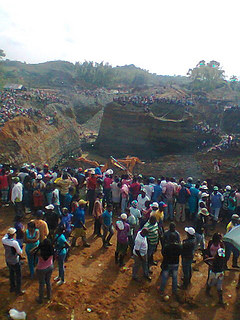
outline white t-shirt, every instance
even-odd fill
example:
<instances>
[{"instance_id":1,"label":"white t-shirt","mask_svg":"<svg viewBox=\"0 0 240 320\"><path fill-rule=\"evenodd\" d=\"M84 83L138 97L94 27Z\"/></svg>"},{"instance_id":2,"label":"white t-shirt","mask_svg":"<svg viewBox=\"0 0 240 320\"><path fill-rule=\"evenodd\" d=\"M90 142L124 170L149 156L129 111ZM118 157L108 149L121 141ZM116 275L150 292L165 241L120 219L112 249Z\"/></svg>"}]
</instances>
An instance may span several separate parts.
<instances>
[{"instance_id":1,"label":"white t-shirt","mask_svg":"<svg viewBox=\"0 0 240 320\"><path fill-rule=\"evenodd\" d=\"M144 189L146 190L146 194L149 198L150 200L152 196L153 191L154 193L154 189L153 185L144 185Z\"/></svg>"},{"instance_id":2,"label":"white t-shirt","mask_svg":"<svg viewBox=\"0 0 240 320\"><path fill-rule=\"evenodd\" d=\"M137 206L140 211L143 210L145 210L146 209L145 204L146 201L150 201L149 197L146 195L143 199L141 193L137 198L138 204Z\"/></svg>"},{"instance_id":3,"label":"white t-shirt","mask_svg":"<svg viewBox=\"0 0 240 320\"><path fill-rule=\"evenodd\" d=\"M139 251L141 256L145 256L147 254L148 248L147 237L142 237L140 233L141 232L140 230L137 234L136 238L135 239L135 243L133 251L134 255L137 255L136 250L138 250Z\"/></svg>"},{"instance_id":4,"label":"white t-shirt","mask_svg":"<svg viewBox=\"0 0 240 320\"><path fill-rule=\"evenodd\" d=\"M130 211L131 215L132 215L134 216L136 220L136 224L139 225L139 218L141 218L141 213L139 209L132 207L130 207Z\"/></svg>"}]
</instances>

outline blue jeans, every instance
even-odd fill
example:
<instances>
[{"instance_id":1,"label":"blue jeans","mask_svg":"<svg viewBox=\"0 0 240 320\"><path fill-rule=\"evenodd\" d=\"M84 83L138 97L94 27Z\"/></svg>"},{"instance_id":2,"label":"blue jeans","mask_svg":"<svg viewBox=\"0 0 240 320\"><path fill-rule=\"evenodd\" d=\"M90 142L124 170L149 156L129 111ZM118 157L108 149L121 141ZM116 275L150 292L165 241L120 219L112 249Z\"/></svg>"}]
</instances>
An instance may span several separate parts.
<instances>
[{"instance_id":1,"label":"blue jeans","mask_svg":"<svg viewBox=\"0 0 240 320\"><path fill-rule=\"evenodd\" d=\"M28 251L26 251L28 261L29 271L30 269L30 274L31 278L33 277L34 273L34 269L35 265L34 260L34 254L32 254Z\"/></svg>"},{"instance_id":2,"label":"blue jeans","mask_svg":"<svg viewBox=\"0 0 240 320\"><path fill-rule=\"evenodd\" d=\"M186 286L188 286L190 283L192 275L192 263L193 259L189 258L184 258L183 256L182 260L182 264L183 278L184 278L183 280L183 284Z\"/></svg>"},{"instance_id":3,"label":"blue jeans","mask_svg":"<svg viewBox=\"0 0 240 320\"><path fill-rule=\"evenodd\" d=\"M175 293L177 292L177 286L178 278L177 280L178 270L178 264L169 264L167 267L167 269L162 271L161 279L160 292L164 292L167 281L171 273L172 279L172 292Z\"/></svg>"},{"instance_id":4,"label":"blue jeans","mask_svg":"<svg viewBox=\"0 0 240 320\"><path fill-rule=\"evenodd\" d=\"M166 208L165 217L164 216L165 220L167 220L169 217L172 221L174 217L173 214L173 201L172 199L168 199L167 198L166 203L168 207Z\"/></svg>"},{"instance_id":5,"label":"blue jeans","mask_svg":"<svg viewBox=\"0 0 240 320\"><path fill-rule=\"evenodd\" d=\"M58 259L57 257L58 263L59 277L64 283L64 263L66 256L66 254L62 254L58 255Z\"/></svg>"}]
</instances>

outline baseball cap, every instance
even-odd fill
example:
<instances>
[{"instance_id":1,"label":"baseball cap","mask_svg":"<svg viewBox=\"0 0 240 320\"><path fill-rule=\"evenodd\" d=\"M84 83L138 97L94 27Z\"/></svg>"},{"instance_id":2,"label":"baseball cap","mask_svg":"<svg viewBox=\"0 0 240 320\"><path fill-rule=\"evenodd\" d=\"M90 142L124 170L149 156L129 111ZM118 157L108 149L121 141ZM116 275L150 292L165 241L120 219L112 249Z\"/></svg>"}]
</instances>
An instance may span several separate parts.
<instances>
[{"instance_id":1,"label":"baseball cap","mask_svg":"<svg viewBox=\"0 0 240 320\"><path fill-rule=\"evenodd\" d=\"M237 214L233 214L231 218L233 220L238 220L239 219L239 215Z\"/></svg>"},{"instance_id":2,"label":"baseball cap","mask_svg":"<svg viewBox=\"0 0 240 320\"><path fill-rule=\"evenodd\" d=\"M195 233L195 229L192 227L185 227L184 231L185 229L185 233L186 232L191 235L194 235Z\"/></svg>"},{"instance_id":3,"label":"baseball cap","mask_svg":"<svg viewBox=\"0 0 240 320\"><path fill-rule=\"evenodd\" d=\"M36 178L37 180L41 180L42 179L42 175L40 174L38 174Z\"/></svg>"},{"instance_id":4,"label":"baseball cap","mask_svg":"<svg viewBox=\"0 0 240 320\"><path fill-rule=\"evenodd\" d=\"M78 203L80 204L78 205L84 205L88 203L88 202L82 199L81 200L80 199Z\"/></svg>"},{"instance_id":5,"label":"baseball cap","mask_svg":"<svg viewBox=\"0 0 240 320\"><path fill-rule=\"evenodd\" d=\"M229 185L227 185L226 188L226 190L231 190L231 186Z\"/></svg>"},{"instance_id":6,"label":"baseball cap","mask_svg":"<svg viewBox=\"0 0 240 320\"><path fill-rule=\"evenodd\" d=\"M123 213L122 213L120 217L121 217L122 220L126 220L127 218L127 214Z\"/></svg>"},{"instance_id":7,"label":"baseball cap","mask_svg":"<svg viewBox=\"0 0 240 320\"><path fill-rule=\"evenodd\" d=\"M16 233L17 230L14 228L12 227L8 229L7 233L12 235Z\"/></svg>"},{"instance_id":8,"label":"baseball cap","mask_svg":"<svg viewBox=\"0 0 240 320\"><path fill-rule=\"evenodd\" d=\"M200 189L204 190L208 190L208 187L206 185L202 185L201 187L200 185Z\"/></svg>"},{"instance_id":9,"label":"baseball cap","mask_svg":"<svg viewBox=\"0 0 240 320\"><path fill-rule=\"evenodd\" d=\"M203 194L202 192L202 199L204 197L208 197L210 195L204 192Z\"/></svg>"},{"instance_id":10,"label":"baseball cap","mask_svg":"<svg viewBox=\"0 0 240 320\"><path fill-rule=\"evenodd\" d=\"M136 207L138 203L137 200L133 200L131 203L133 207Z\"/></svg>"},{"instance_id":11,"label":"baseball cap","mask_svg":"<svg viewBox=\"0 0 240 320\"><path fill-rule=\"evenodd\" d=\"M218 254L218 256L223 257L225 257L225 249L221 248L219 248L217 252Z\"/></svg>"},{"instance_id":12,"label":"baseball cap","mask_svg":"<svg viewBox=\"0 0 240 320\"><path fill-rule=\"evenodd\" d=\"M159 204L159 207L163 207L163 208L167 207L167 203L166 205L162 200Z\"/></svg>"},{"instance_id":13,"label":"baseball cap","mask_svg":"<svg viewBox=\"0 0 240 320\"><path fill-rule=\"evenodd\" d=\"M54 209L54 205L52 204L50 204L44 207L48 210L53 210Z\"/></svg>"},{"instance_id":14,"label":"baseball cap","mask_svg":"<svg viewBox=\"0 0 240 320\"><path fill-rule=\"evenodd\" d=\"M154 202L149 206L159 208L159 204L156 202Z\"/></svg>"},{"instance_id":15,"label":"baseball cap","mask_svg":"<svg viewBox=\"0 0 240 320\"><path fill-rule=\"evenodd\" d=\"M214 186L213 189L214 191L218 191L220 189L216 186Z\"/></svg>"}]
</instances>

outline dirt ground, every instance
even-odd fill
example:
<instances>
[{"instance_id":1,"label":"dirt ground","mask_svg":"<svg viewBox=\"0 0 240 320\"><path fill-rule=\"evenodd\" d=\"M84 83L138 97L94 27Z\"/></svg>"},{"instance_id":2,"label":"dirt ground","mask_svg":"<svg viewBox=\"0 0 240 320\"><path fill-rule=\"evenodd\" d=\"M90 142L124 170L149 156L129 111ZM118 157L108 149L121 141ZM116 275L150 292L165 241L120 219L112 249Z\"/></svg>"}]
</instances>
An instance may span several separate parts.
<instances>
[{"instance_id":1,"label":"dirt ground","mask_svg":"<svg viewBox=\"0 0 240 320\"><path fill-rule=\"evenodd\" d=\"M183 319L194 320L201 319L236 320L240 318L239 313L240 302L238 293L235 287L238 279L238 272L233 270L225 272L224 287L224 298L226 302L225 309L217 304L217 296L215 288L213 298L207 298L205 294L205 286L207 274L207 267L201 260L201 255L196 256L197 262L193 267L199 271L193 271L192 285L188 292L180 290L180 303L173 300L171 296L171 280L169 280L166 292L171 297L168 302L161 302L158 292L161 258L160 247L155 255L156 260L159 261L158 266L152 267L153 274L151 284L142 279L138 284L131 280L131 272L133 261L128 253L126 266L121 269L114 264L114 253L116 241L116 233L113 238L113 246L107 250L101 248L101 239L93 239L91 235L93 230L92 218L87 218L88 240L91 245L90 248L77 247L73 249L65 270L66 278L66 283L57 288L53 282L53 297L51 301L40 305L35 302L38 292L38 279L30 280L26 261L23 266L23 288L27 293L23 296L18 297L9 293L8 270L5 265L3 245L0 246L0 319L7 319L7 313L11 307L26 312L28 320L46 320L50 319L69 320L106 320L125 319L160 320ZM0 208L0 237L4 235L8 227L12 225L13 217L12 209ZM184 237L183 227L188 224L177 226ZM55 265L52 280L57 274L57 266ZM179 285L181 282L181 267L179 273ZM29 220L25 218L24 223ZM222 226L217 227L223 230Z\"/></svg>"}]
</instances>

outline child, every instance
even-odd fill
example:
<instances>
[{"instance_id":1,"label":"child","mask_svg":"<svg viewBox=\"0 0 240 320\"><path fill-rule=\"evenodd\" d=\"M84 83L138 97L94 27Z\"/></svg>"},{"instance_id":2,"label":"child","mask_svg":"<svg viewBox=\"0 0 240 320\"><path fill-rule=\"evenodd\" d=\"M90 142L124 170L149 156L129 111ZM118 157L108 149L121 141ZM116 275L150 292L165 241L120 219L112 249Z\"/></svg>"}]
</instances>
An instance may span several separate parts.
<instances>
[{"instance_id":1,"label":"child","mask_svg":"<svg viewBox=\"0 0 240 320\"><path fill-rule=\"evenodd\" d=\"M221 248L219 248L215 257L211 257L205 260L210 266L210 270L209 277L207 282L206 293L209 297L210 295L211 297L210 292L212 286L217 286L217 288L219 299L219 304L224 305L223 298L222 289L222 285L224 277L225 256L225 249Z\"/></svg>"}]
</instances>

